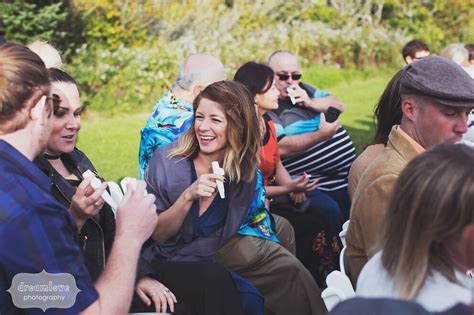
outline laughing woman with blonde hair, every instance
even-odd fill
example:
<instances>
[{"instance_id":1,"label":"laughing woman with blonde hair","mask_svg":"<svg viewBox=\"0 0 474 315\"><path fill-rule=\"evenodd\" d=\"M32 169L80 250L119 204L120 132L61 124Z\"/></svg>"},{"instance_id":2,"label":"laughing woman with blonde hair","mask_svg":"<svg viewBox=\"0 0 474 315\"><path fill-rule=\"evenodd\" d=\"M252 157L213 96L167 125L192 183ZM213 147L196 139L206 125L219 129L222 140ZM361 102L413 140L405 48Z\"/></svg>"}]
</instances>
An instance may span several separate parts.
<instances>
[{"instance_id":1,"label":"laughing woman with blonde hair","mask_svg":"<svg viewBox=\"0 0 474 315\"><path fill-rule=\"evenodd\" d=\"M472 304L472 280L466 275L466 271L474 266L474 149L462 144L444 144L429 150L409 163L397 182L393 198L385 220L386 226L382 241L383 251L376 254L364 267L357 283L357 294L366 297L386 297L410 300L417 302L430 311L442 311L459 303Z\"/></svg>"},{"instance_id":2,"label":"laughing woman with blonde hair","mask_svg":"<svg viewBox=\"0 0 474 315\"><path fill-rule=\"evenodd\" d=\"M283 247L274 233L275 225L265 203L265 192L262 174L257 168L260 145L260 130L253 99L249 91L240 83L232 81L221 81L208 85L193 102L194 118L192 126L177 143L157 149L150 162L145 175L149 191L155 195L159 220L153 237L155 244L144 251L142 259L150 264L163 260L180 261L203 261L216 260L230 269L242 299L245 312L249 314L265 314L262 301L252 284L259 290L265 299L265 307L276 314L324 314L326 310L322 302L319 289L309 273L296 257ZM224 175L214 173L211 165L215 161L222 167ZM224 196L218 189L219 181L224 184ZM245 242L246 246L235 245L241 241ZM230 245L224 254L221 249Z\"/></svg>"}]
</instances>

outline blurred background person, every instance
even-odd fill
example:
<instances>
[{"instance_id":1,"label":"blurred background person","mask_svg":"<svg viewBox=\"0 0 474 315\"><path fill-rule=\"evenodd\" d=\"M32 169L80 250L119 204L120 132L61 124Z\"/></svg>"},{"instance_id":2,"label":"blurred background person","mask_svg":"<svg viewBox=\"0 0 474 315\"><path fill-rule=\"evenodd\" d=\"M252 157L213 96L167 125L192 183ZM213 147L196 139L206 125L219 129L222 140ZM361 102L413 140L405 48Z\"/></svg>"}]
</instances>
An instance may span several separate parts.
<instances>
[{"instance_id":1,"label":"blurred background person","mask_svg":"<svg viewBox=\"0 0 474 315\"><path fill-rule=\"evenodd\" d=\"M440 56L447 58L461 66L467 66L469 63L469 53L467 49L465 48L464 44L458 43L454 43L447 46L441 51Z\"/></svg>"},{"instance_id":2,"label":"blurred background person","mask_svg":"<svg viewBox=\"0 0 474 315\"><path fill-rule=\"evenodd\" d=\"M472 78L474 78L474 44L466 44L465 47L468 52L468 62L465 67L466 71L469 73Z\"/></svg>"},{"instance_id":3,"label":"blurred background person","mask_svg":"<svg viewBox=\"0 0 474 315\"><path fill-rule=\"evenodd\" d=\"M28 48L34 52L39 55L45 64L46 68L52 68L63 69L63 64L62 59L60 53L57 49L47 42L40 40L36 40L28 45Z\"/></svg>"},{"instance_id":4,"label":"blurred background person","mask_svg":"<svg viewBox=\"0 0 474 315\"><path fill-rule=\"evenodd\" d=\"M430 51L429 46L425 43L419 40L411 40L403 47L402 52L402 56L406 64L409 64L416 60L418 60L425 57L430 55Z\"/></svg>"},{"instance_id":5,"label":"blurred background person","mask_svg":"<svg viewBox=\"0 0 474 315\"><path fill-rule=\"evenodd\" d=\"M465 47L468 51L469 55L469 64L468 66L464 68L470 75L474 80L474 44L466 44ZM472 142L470 143L474 143L474 114L472 111L469 117L469 118L469 120L468 131L463 138L463 139Z\"/></svg>"},{"instance_id":6,"label":"blurred background person","mask_svg":"<svg viewBox=\"0 0 474 315\"><path fill-rule=\"evenodd\" d=\"M451 44L444 48L442 52L441 51L441 56L445 57L460 65L473 79L474 77L474 67L471 62L474 54L472 46L465 45L458 43L454 43L456 44ZM467 140L469 145L474 145L474 115L472 112L469 116L468 129L467 133L463 136L463 140ZM470 47L471 51L467 48Z\"/></svg>"}]
</instances>

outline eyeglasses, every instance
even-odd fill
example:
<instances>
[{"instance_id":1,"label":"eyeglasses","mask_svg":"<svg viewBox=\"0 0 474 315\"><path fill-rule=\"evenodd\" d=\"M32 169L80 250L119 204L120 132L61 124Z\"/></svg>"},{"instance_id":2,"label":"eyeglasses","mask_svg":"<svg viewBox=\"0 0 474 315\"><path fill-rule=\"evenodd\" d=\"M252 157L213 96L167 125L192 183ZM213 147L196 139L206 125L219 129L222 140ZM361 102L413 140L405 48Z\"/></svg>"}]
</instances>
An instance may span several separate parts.
<instances>
[{"instance_id":1,"label":"eyeglasses","mask_svg":"<svg viewBox=\"0 0 474 315\"><path fill-rule=\"evenodd\" d=\"M287 81L290 77L291 75L292 80L296 81L301 79L302 75L301 73L293 73L289 74L283 73L276 73L277 76L280 81Z\"/></svg>"},{"instance_id":2,"label":"eyeglasses","mask_svg":"<svg viewBox=\"0 0 474 315\"><path fill-rule=\"evenodd\" d=\"M49 107L53 109L53 112L57 112L59 109L61 101L62 101L60 97L56 94L52 94L52 96L46 95L48 94L44 94L45 98L46 96L46 101Z\"/></svg>"}]
</instances>

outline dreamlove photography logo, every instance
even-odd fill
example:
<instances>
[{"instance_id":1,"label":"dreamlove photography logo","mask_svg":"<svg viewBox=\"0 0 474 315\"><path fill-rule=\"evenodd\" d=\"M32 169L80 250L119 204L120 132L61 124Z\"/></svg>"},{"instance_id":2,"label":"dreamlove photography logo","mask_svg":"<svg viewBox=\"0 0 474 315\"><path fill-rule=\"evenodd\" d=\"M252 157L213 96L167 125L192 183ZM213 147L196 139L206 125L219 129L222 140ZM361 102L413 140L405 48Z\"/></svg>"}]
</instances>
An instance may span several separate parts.
<instances>
[{"instance_id":1,"label":"dreamlove photography logo","mask_svg":"<svg viewBox=\"0 0 474 315\"><path fill-rule=\"evenodd\" d=\"M7 291L11 294L14 305L19 308L39 308L45 311L49 308L69 308L75 304L77 294L81 291L77 288L75 279L70 273L49 273L44 270L42 272L34 274L30 273L22 273L16 274L13 278L11 286Z\"/></svg>"}]
</instances>

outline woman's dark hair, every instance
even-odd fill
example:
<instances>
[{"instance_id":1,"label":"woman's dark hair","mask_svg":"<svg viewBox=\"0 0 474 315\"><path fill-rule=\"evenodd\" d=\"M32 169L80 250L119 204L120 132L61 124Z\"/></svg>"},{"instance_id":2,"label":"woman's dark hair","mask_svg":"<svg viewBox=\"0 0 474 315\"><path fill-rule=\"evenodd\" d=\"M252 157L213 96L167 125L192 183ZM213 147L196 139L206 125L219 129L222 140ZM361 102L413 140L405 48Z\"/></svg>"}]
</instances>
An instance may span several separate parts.
<instances>
[{"instance_id":1,"label":"woman's dark hair","mask_svg":"<svg viewBox=\"0 0 474 315\"><path fill-rule=\"evenodd\" d=\"M400 124L402 116L401 105L400 80L403 70L399 70L394 76L387 85L378 102L375 107L374 116L376 120L376 132L374 138L370 144L382 144L386 145L388 141L388 136L393 126Z\"/></svg>"},{"instance_id":2,"label":"woman's dark hair","mask_svg":"<svg viewBox=\"0 0 474 315\"><path fill-rule=\"evenodd\" d=\"M50 79L51 82L59 82L72 83L76 85L77 87L77 83L69 74L62 70L55 68L48 68L48 72Z\"/></svg>"},{"instance_id":3,"label":"woman's dark hair","mask_svg":"<svg viewBox=\"0 0 474 315\"><path fill-rule=\"evenodd\" d=\"M274 77L274 73L272 69L266 65L257 63L253 61L250 61L241 66L237 71L234 76L234 80L242 83L246 86L252 95L253 99L258 94L262 94L268 91L271 87L273 83Z\"/></svg>"},{"instance_id":4,"label":"woman's dark hair","mask_svg":"<svg viewBox=\"0 0 474 315\"><path fill-rule=\"evenodd\" d=\"M48 73L51 83L57 82L70 83L75 85L80 95L80 90L78 85L76 81L69 74L64 71L57 68L48 68Z\"/></svg>"},{"instance_id":5,"label":"woman's dark hair","mask_svg":"<svg viewBox=\"0 0 474 315\"><path fill-rule=\"evenodd\" d=\"M404 61L409 55L411 58L415 58L416 53L419 51L430 51L429 46L425 43L419 40L412 40L407 43L402 50L402 54Z\"/></svg>"}]
</instances>

